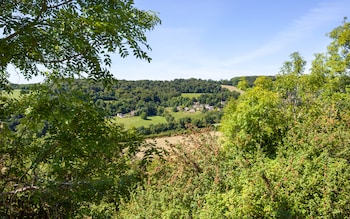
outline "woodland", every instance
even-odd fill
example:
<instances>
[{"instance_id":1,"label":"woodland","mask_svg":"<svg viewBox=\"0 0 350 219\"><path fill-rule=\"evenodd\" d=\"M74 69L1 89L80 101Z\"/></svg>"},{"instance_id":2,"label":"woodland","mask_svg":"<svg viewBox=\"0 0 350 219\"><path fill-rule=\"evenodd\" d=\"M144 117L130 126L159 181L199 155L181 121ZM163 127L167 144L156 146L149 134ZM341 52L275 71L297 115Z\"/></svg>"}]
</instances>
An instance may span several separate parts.
<instances>
[{"instance_id":1,"label":"woodland","mask_svg":"<svg viewBox=\"0 0 350 219\"><path fill-rule=\"evenodd\" d=\"M251 82L244 78L229 81L244 91L241 96L224 90L218 85L230 83L226 81L216 82L194 79L190 83L181 84L182 78L175 83L148 81L131 82L114 80L107 67L111 65L110 53L117 53L122 57L130 55L151 62L147 52L150 48L145 33L162 23L156 13L135 8L132 0L63 1L48 0L44 1L4 1L0 6L0 86L0 218L348 218L350 214L350 46L350 23L345 20L327 34L331 41L326 52L315 54L310 71L306 71L306 62L299 52L292 53L281 66L280 72L274 77L257 77ZM140 114L148 113L141 104L153 103L158 109L176 106L171 101L180 100L183 93L196 93L216 95L228 95L217 97L227 101L224 107L219 129L221 136L214 135L210 126L200 129L188 123L187 129L191 131L179 144L169 144L167 148L160 148L145 140L145 136L136 129L127 129L108 117L140 109ZM24 77L29 78L36 75L42 75L46 78L45 82L26 89L9 83L9 65L15 66ZM139 101L123 107L118 103L121 97L127 99L130 92L138 95ZM161 84L169 88L169 93L162 96L158 89L146 89ZM10 94L14 88L24 90L19 98ZM209 83L205 91L202 86L185 87L192 83ZM142 84L143 90L137 90L135 84ZM204 98L198 102L206 102L208 98Z\"/></svg>"},{"instance_id":2,"label":"woodland","mask_svg":"<svg viewBox=\"0 0 350 219\"><path fill-rule=\"evenodd\" d=\"M81 91L81 97L93 102L99 108L104 111L106 118L111 119L119 117L117 122L129 128L127 121L134 117L140 117L144 120L149 120L156 116L165 118L163 123L152 123L148 127L139 120L139 125L132 127L137 129L138 132L148 137L179 134L186 130L186 124L190 123L199 128L202 128L220 123L221 118L223 114L222 110L227 102L231 99L237 99L240 94L234 91L230 91L225 88L221 87L221 81L205 80L190 78L192 79L177 79L170 81L160 81L140 80L138 81L114 80L107 88L101 83L92 82L88 80L74 80L61 84L62 88L53 88L57 93L61 89L70 90L75 89ZM41 88L41 84L10 84L13 91L12 97L21 97ZM10 129L15 130L20 118L12 120L9 125ZM177 116L175 112L183 112L184 117ZM251 77L256 78L257 76Z\"/></svg>"}]
</instances>

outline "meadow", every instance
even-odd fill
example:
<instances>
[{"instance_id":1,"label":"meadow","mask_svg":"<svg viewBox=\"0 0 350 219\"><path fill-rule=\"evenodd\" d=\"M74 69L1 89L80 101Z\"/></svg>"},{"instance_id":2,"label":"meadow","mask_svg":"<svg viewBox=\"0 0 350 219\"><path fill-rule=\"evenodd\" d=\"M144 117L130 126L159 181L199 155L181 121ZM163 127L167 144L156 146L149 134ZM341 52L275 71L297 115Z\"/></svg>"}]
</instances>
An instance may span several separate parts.
<instances>
[{"instance_id":1,"label":"meadow","mask_svg":"<svg viewBox=\"0 0 350 219\"><path fill-rule=\"evenodd\" d=\"M146 120L143 119L139 116L136 116L132 117L127 117L123 118L117 117L112 118L118 123L123 124L123 126L127 129L141 127L141 126L148 127L152 124L157 125L155 124L167 123L165 117L161 116L148 116ZM176 120L187 117L191 117L193 119L197 118L199 119L204 117L203 113L198 111L193 113L186 112L182 111L178 112L170 112L170 113L175 119Z\"/></svg>"},{"instance_id":2,"label":"meadow","mask_svg":"<svg viewBox=\"0 0 350 219\"><path fill-rule=\"evenodd\" d=\"M159 116L150 116L145 120L143 119L139 116L135 116L133 117L127 117L123 118L115 117L113 118L117 123L122 124L127 129L141 127L141 126L148 127L152 124L155 124L166 123L166 121L165 117Z\"/></svg>"}]
</instances>

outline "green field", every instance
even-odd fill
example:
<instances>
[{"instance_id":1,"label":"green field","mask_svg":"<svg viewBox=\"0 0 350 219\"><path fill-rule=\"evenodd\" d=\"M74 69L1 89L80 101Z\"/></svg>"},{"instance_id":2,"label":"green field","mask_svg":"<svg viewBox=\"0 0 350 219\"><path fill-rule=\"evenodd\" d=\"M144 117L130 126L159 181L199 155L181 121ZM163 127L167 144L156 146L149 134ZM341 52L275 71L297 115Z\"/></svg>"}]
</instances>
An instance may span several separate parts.
<instances>
[{"instance_id":1,"label":"green field","mask_svg":"<svg viewBox=\"0 0 350 219\"><path fill-rule=\"evenodd\" d=\"M201 93L182 93L181 95L182 97L195 98L199 97L199 96L203 94Z\"/></svg>"},{"instance_id":2,"label":"green field","mask_svg":"<svg viewBox=\"0 0 350 219\"><path fill-rule=\"evenodd\" d=\"M165 117L159 116L151 116L146 120L141 119L141 117L139 116L134 116L136 117L131 117L123 118L115 117L114 120L118 123L119 123L123 124L126 129L132 128L135 127L135 128L143 126L145 127L149 127L151 124L155 124L166 123L166 121Z\"/></svg>"},{"instance_id":3,"label":"green field","mask_svg":"<svg viewBox=\"0 0 350 219\"><path fill-rule=\"evenodd\" d=\"M137 116L133 117L128 117L124 118L114 117L113 119L118 123L123 124L126 129L132 128L135 127L135 128L143 126L148 127L152 124L168 123L167 122L165 118L166 117L158 116L149 116L147 120L143 120L140 116ZM170 113L174 116L175 120L178 120L185 117L197 118L201 118L205 115L203 113L199 112L192 113L184 112L180 111L182 112L175 112L177 113L172 112Z\"/></svg>"}]
</instances>

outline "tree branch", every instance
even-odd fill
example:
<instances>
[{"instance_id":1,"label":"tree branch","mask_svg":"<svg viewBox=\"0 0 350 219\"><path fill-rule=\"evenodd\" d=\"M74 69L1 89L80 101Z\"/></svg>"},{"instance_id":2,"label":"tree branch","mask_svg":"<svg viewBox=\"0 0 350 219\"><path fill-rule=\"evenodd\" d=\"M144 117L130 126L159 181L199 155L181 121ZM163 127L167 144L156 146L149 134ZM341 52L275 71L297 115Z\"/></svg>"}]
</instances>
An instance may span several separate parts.
<instances>
[{"instance_id":1,"label":"tree branch","mask_svg":"<svg viewBox=\"0 0 350 219\"><path fill-rule=\"evenodd\" d=\"M27 186L13 190L9 192L4 193L0 193L0 196L5 196L10 194L14 194L12 195L19 193L27 191L35 190L39 190L41 188L33 185L30 186Z\"/></svg>"},{"instance_id":2,"label":"tree branch","mask_svg":"<svg viewBox=\"0 0 350 219\"><path fill-rule=\"evenodd\" d=\"M47 7L46 0L42 5L41 9L38 15L31 21L26 24L25 24L17 31L2 39L6 41L11 39L24 32L23 31L23 30L28 27L33 26L37 23L39 19L43 14L43 13L47 11Z\"/></svg>"},{"instance_id":3,"label":"tree branch","mask_svg":"<svg viewBox=\"0 0 350 219\"><path fill-rule=\"evenodd\" d=\"M49 6L46 8L51 9L58 8L59 7L73 1L74 0L68 0L64 1L56 5Z\"/></svg>"}]
</instances>

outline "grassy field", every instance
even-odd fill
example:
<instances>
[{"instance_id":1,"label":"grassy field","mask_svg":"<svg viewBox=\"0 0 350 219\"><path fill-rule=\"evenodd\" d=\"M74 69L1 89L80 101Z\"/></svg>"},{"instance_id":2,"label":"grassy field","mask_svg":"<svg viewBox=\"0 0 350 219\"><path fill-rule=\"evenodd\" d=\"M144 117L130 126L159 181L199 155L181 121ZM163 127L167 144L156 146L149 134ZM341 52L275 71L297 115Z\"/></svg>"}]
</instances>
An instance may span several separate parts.
<instances>
[{"instance_id":1,"label":"grassy field","mask_svg":"<svg viewBox=\"0 0 350 219\"><path fill-rule=\"evenodd\" d=\"M154 124L167 123L165 117L159 116L149 116L147 120L143 120L140 116L134 116L136 117L131 117L123 118L115 117L114 120L118 123L119 123L123 124L126 129L128 129L134 127L136 128L141 126L148 127L152 124ZM172 112L170 113L174 116L175 120L178 120L185 117L197 118L201 118L205 115L204 114L200 112L191 113L180 111L182 112Z\"/></svg>"},{"instance_id":2,"label":"grassy field","mask_svg":"<svg viewBox=\"0 0 350 219\"><path fill-rule=\"evenodd\" d=\"M196 98L198 97L203 93L182 93L181 96L183 97L194 98L192 97Z\"/></svg>"},{"instance_id":3,"label":"grassy field","mask_svg":"<svg viewBox=\"0 0 350 219\"><path fill-rule=\"evenodd\" d=\"M188 145L192 147L194 146L192 138L196 136L192 134L189 135L179 135L175 136L159 137L146 139L146 142L154 145L157 147L162 148L166 150L170 150L170 146L168 145L178 145L176 144ZM206 136L210 139L214 137L217 142L219 142L223 140L223 136L221 132L217 131L210 131L208 132L203 132L201 135ZM143 154L144 153L140 152L137 156L142 158Z\"/></svg>"},{"instance_id":4,"label":"grassy field","mask_svg":"<svg viewBox=\"0 0 350 219\"><path fill-rule=\"evenodd\" d=\"M148 127L152 124L155 124L166 123L166 121L165 117L160 116L156 116L148 117L147 121L140 118L142 117L138 116L134 116L136 117L131 117L123 118L115 117L116 122L119 123L123 124L126 129L132 128L135 127L142 127L140 126Z\"/></svg>"},{"instance_id":5,"label":"grassy field","mask_svg":"<svg viewBox=\"0 0 350 219\"><path fill-rule=\"evenodd\" d=\"M226 85L221 85L222 88L225 88L231 91L234 91L239 93L242 94L245 92L241 90L234 86Z\"/></svg>"}]
</instances>

